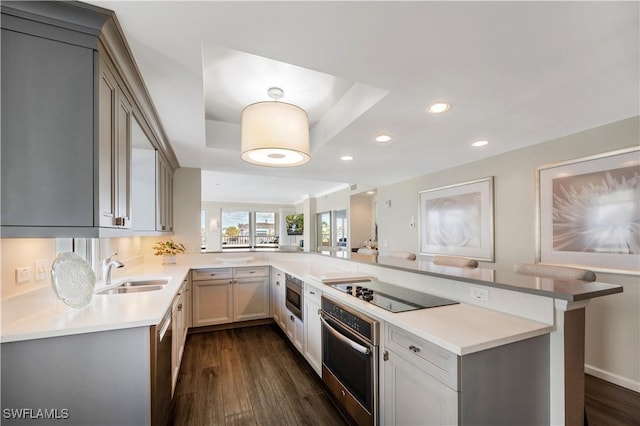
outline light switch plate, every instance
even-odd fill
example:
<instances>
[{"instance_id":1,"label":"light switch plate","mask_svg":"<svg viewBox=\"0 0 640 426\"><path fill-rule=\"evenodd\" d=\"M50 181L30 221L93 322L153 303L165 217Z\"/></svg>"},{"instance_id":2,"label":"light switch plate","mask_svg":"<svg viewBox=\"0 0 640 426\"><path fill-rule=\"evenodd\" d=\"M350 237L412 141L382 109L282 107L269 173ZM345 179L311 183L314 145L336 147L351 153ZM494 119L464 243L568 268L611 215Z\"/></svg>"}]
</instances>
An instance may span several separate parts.
<instances>
[{"instance_id":1,"label":"light switch plate","mask_svg":"<svg viewBox=\"0 0 640 426\"><path fill-rule=\"evenodd\" d=\"M48 271L49 267L48 261L45 259L39 259L35 261L35 280L37 281L46 280L49 275Z\"/></svg>"}]
</instances>

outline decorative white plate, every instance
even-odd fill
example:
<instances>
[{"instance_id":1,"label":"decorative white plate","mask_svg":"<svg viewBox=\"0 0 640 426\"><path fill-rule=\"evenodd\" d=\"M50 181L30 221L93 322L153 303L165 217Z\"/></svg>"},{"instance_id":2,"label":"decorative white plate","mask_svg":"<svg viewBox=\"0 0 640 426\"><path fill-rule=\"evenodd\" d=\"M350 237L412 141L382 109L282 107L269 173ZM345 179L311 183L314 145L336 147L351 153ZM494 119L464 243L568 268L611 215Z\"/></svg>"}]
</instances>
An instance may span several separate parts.
<instances>
[{"instance_id":1,"label":"decorative white plate","mask_svg":"<svg viewBox=\"0 0 640 426\"><path fill-rule=\"evenodd\" d=\"M88 263L75 253L70 252L66 252L58 255L52 264L51 277L52 286L58 298L68 305L74 308L80 309L84 308L90 304L93 294L96 279L93 271Z\"/></svg>"}]
</instances>

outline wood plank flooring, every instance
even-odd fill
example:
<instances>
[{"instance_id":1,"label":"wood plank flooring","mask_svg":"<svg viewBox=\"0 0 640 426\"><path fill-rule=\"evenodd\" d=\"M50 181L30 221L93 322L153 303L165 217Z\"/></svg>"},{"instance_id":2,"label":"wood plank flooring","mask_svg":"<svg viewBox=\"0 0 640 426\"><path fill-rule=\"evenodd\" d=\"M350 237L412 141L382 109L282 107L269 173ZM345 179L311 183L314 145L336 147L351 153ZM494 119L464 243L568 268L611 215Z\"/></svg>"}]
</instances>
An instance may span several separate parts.
<instances>
[{"instance_id":1,"label":"wood plank flooring","mask_svg":"<svg viewBox=\"0 0 640 426\"><path fill-rule=\"evenodd\" d=\"M640 426L640 393L634 392L630 390L587 374L585 380L585 403L588 422L589 426Z\"/></svg>"},{"instance_id":2,"label":"wood plank flooring","mask_svg":"<svg viewBox=\"0 0 640 426\"><path fill-rule=\"evenodd\" d=\"M330 401L321 384L320 379L302 357L291 347L275 324L194 334L188 336L174 400L174 426L226 425L328 425L344 426L345 422Z\"/></svg>"},{"instance_id":3,"label":"wood plank flooring","mask_svg":"<svg viewBox=\"0 0 640 426\"><path fill-rule=\"evenodd\" d=\"M347 424L329 400L320 380L303 358L291 346L275 324L237 329L189 334L175 396L174 426L225 425L302 425L343 426ZM640 394L586 374L585 403L589 426L640 426Z\"/></svg>"}]
</instances>

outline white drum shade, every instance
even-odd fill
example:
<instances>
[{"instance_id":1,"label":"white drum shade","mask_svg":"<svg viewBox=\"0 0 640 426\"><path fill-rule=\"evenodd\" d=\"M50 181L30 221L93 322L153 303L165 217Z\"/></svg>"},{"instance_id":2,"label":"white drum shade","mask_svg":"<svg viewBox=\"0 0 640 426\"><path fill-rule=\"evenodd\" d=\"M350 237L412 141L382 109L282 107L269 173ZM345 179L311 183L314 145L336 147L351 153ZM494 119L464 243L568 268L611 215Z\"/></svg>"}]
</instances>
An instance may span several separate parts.
<instances>
[{"instance_id":1,"label":"white drum shade","mask_svg":"<svg viewBox=\"0 0 640 426\"><path fill-rule=\"evenodd\" d=\"M241 158L245 161L258 165L274 167L288 167L301 165L307 163L310 159L310 147L308 117L304 110L294 105L282 102L267 101L250 104L242 111L241 140Z\"/></svg>"}]
</instances>

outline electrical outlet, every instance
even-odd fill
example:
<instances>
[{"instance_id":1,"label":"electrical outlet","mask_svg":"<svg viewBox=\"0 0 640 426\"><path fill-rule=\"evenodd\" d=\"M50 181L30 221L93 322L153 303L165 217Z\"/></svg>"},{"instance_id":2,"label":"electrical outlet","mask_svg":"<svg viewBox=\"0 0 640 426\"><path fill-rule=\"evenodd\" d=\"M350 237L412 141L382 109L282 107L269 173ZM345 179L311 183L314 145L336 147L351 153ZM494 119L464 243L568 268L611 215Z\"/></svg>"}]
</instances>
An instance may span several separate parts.
<instances>
[{"instance_id":1,"label":"electrical outlet","mask_svg":"<svg viewBox=\"0 0 640 426\"><path fill-rule=\"evenodd\" d=\"M48 275L48 261L45 259L39 259L35 261L35 280L37 281L41 281L47 279Z\"/></svg>"},{"instance_id":2,"label":"electrical outlet","mask_svg":"<svg viewBox=\"0 0 640 426\"><path fill-rule=\"evenodd\" d=\"M16 283L18 284L27 282L31 281L32 277L32 268L29 266L25 266L27 267L22 267L16 268L15 272L16 274Z\"/></svg>"},{"instance_id":3,"label":"electrical outlet","mask_svg":"<svg viewBox=\"0 0 640 426\"><path fill-rule=\"evenodd\" d=\"M489 299L489 292L487 289L483 289L475 287L471 287L470 290L470 294L471 298L478 300L484 301L488 301Z\"/></svg>"}]
</instances>

